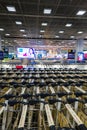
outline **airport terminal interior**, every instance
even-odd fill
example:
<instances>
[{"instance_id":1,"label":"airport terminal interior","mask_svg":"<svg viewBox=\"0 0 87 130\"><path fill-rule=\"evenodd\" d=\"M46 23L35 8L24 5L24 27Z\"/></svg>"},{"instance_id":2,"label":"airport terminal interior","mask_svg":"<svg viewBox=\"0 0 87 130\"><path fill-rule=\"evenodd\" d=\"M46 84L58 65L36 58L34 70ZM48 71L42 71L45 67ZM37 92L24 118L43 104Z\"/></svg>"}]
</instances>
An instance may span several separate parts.
<instances>
[{"instance_id":1,"label":"airport terminal interior","mask_svg":"<svg viewBox=\"0 0 87 130\"><path fill-rule=\"evenodd\" d=\"M87 0L0 0L0 130L87 130Z\"/></svg>"}]
</instances>

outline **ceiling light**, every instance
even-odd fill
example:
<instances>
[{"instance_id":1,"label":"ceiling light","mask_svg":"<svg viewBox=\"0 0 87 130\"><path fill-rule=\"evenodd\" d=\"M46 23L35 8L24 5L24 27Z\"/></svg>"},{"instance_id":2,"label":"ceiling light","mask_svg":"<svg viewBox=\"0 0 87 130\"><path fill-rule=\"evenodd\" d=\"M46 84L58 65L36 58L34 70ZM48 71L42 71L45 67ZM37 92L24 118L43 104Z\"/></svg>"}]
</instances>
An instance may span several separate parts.
<instances>
[{"instance_id":1,"label":"ceiling light","mask_svg":"<svg viewBox=\"0 0 87 130\"><path fill-rule=\"evenodd\" d=\"M17 42L17 40L14 40L14 42Z\"/></svg>"},{"instance_id":2,"label":"ceiling light","mask_svg":"<svg viewBox=\"0 0 87 130\"><path fill-rule=\"evenodd\" d=\"M0 31L4 31L4 29L2 28L0 28Z\"/></svg>"},{"instance_id":3,"label":"ceiling light","mask_svg":"<svg viewBox=\"0 0 87 130\"><path fill-rule=\"evenodd\" d=\"M28 43L29 43L29 41L25 41Z\"/></svg>"},{"instance_id":4,"label":"ceiling light","mask_svg":"<svg viewBox=\"0 0 87 130\"><path fill-rule=\"evenodd\" d=\"M41 33L46 32L44 30L40 30Z\"/></svg>"},{"instance_id":5,"label":"ceiling light","mask_svg":"<svg viewBox=\"0 0 87 130\"><path fill-rule=\"evenodd\" d=\"M25 30L23 29L21 29L20 32L25 32Z\"/></svg>"},{"instance_id":6,"label":"ceiling light","mask_svg":"<svg viewBox=\"0 0 87 130\"><path fill-rule=\"evenodd\" d=\"M60 37L56 35L55 38L59 38Z\"/></svg>"},{"instance_id":7,"label":"ceiling light","mask_svg":"<svg viewBox=\"0 0 87 130\"><path fill-rule=\"evenodd\" d=\"M60 42L63 43L64 43L64 41Z\"/></svg>"},{"instance_id":8,"label":"ceiling light","mask_svg":"<svg viewBox=\"0 0 87 130\"><path fill-rule=\"evenodd\" d=\"M6 36L10 36L10 34L5 34Z\"/></svg>"},{"instance_id":9,"label":"ceiling light","mask_svg":"<svg viewBox=\"0 0 87 130\"><path fill-rule=\"evenodd\" d=\"M5 43L8 43L8 41L5 41Z\"/></svg>"},{"instance_id":10,"label":"ceiling light","mask_svg":"<svg viewBox=\"0 0 87 130\"><path fill-rule=\"evenodd\" d=\"M39 37L42 37L42 35L39 35Z\"/></svg>"},{"instance_id":11,"label":"ceiling light","mask_svg":"<svg viewBox=\"0 0 87 130\"><path fill-rule=\"evenodd\" d=\"M14 6L8 6L6 7L8 11L12 12L16 12L16 10Z\"/></svg>"},{"instance_id":12,"label":"ceiling light","mask_svg":"<svg viewBox=\"0 0 87 130\"><path fill-rule=\"evenodd\" d=\"M83 32L82 31L78 31L78 34L82 34Z\"/></svg>"},{"instance_id":13,"label":"ceiling light","mask_svg":"<svg viewBox=\"0 0 87 130\"><path fill-rule=\"evenodd\" d=\"M43 23L40 25L44 26L47 26L47 23Z\"/></svg>"},{"instance_id":14,"label":"ceiling light","mask_svg":"<svg viewBox=\"0 0 87 130\"><path fill-rule=\"evenodd\" d=\"M82 10L78 11L76 15L83 15L87 12L85 10Z\"/></svg>"},{"instance_id":15,"label":"ceiling light","mask_svg":"<svg viewBox=\"0 0 87 130\"><path fill-rule=\"evenodd\" d=\"M72 41L73 45L75 42L76 41Z\"/></svg>"},{"instance_id":16,"label":"ceiling light","mask_svg":"<svg viewBox=\"0 0 87 130\"><path fill-rule=\"evenodd\" d=\"M1 41L4 42L3 38Z\"/></svg>"},{"instance_id":17,"label":"ceiling light","mask_svg":"<svg viewBox=\"0 0 87 130\"><path fill-rule=\"evenodd\" d=\"M21 25L23 23L21 21L17 21L15 22L17 25Z\"/></svg>"},{"instance_id":18,"label":"ceiling light","mask_svg":"<svg viewBox=\"0 0 87 130\"><path fill-rule=\"evenodd\" d=\"M28 35L23 35L25 37Z\"/></svg>"},{"instance_id":19,"label":"ceiling light","mask_svg":"<svg viewBox=\"0 0 87 130\"><path fill-rule=\"evenodd\" d=\"M46 14L51 14L52 9L44 9L43 13Z\"/></svg>"},{"instance_id":20,"label":"ceiling light","mask_svg":"<svg viewBox=\"0 0 87 130\"><path fill-rule=\"evenodd\" d=\"M64 31L59 31L59 33L64 33Z\"/></svg>"},{"instance_id":21,"label":"ceiling light","mask_svg":"<svg viewBox=\"0 0 87 130\"><path fill-rule=\"evenodd\" d=\"M71 27L73 25L69 23L64 26L68 27Z\"/></svg>"},{"instance_id":22,"label":"ceiling light","mask_svg":"<svg viewBox=\"0 0 87 130\"><path fill-rule=\"evenodd\" d=\"M70 38L75 38L75 36L70 36Z\"/></svg>"}]
</instances>

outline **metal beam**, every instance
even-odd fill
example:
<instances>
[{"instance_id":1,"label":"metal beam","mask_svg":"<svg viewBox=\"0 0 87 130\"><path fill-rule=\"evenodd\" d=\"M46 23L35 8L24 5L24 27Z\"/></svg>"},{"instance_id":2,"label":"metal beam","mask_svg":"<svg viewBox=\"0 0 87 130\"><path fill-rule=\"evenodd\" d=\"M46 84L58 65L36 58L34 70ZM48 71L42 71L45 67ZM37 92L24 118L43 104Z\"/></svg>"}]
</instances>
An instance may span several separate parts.
<instances>
[{"instance_id":1,"label":"metal beam","mask_svg":"<svg viewBox=\"0 0 87 130\"><path fill-rule=\"evenodd\" d=\"M17 39L34 39L38 40L36 39L43 40L78 40L75 38L76 39L68 38L53 38L49 37L45 38L47 37L42 38L38 37L25 37L13 36L6 36L3 38L14 39L12 38ZM87 40L87 39L83 39L86 40Z\"/></svg>"},{"instance_id":2,"label":"metal beam","mask_svg":"<svg viewBox=\"0 0 87 130\"><path fill-rule=\"evenodd\" d=\"M83 20L87 20L87 17L71 17L67 16L69 17L65 16L55 16L49 15L51 16L45 15L36 15L22 14L17 14L13 13L15 14L11 13L7 14L9 13L0 13L0 16L10 16L14 17L12 16L17 17L23 17L36 18L42 18L55 19L74 19L81 20L79 19Z\"/></svg>"}]
</instances>

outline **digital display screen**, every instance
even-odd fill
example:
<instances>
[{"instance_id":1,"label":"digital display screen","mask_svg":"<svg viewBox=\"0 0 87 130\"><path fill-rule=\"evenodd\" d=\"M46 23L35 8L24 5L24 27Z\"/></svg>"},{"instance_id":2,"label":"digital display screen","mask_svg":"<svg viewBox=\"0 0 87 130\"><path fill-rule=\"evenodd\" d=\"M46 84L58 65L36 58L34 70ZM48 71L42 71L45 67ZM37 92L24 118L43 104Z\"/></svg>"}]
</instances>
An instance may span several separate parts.
<instances>
[{"instance_id":1,"label":"digital display screen","mask_svg":"<svg viewBox=\"0 0 87 130\"><path fill-rule=\"evenodd\" d=\"M77 60L79 61L83 61L84 59L84 53L82 52L78 52L78 55Z\"/></svg>"},{"instance_id":2,"label":"digital display screen","mask_svg":"<svg viewBox=\"0 0 87 130\"><path fill-rule=\"evenodd\" d=\"M33 58L31 59L35 58L35 50L32 48L17 48L17 57L20 58Z\"/></svg>"},{"instance_id":3,"label":"digital display screen","mask_svg":"<svg viewBox=\"0 0 87 130\"><path fill-rule=\"evenodd\" d=\"M68 59L75 59L75 50L70 50L72 49L68 50Z\"/></svg>"},{"instance_id":4,"label":"digital display screen","mask_svg":"<svg viewBox=\"0 0 87 130\"><path fill-rule=\"evenodd\" d=\"M3 48L4 58L8 58L9 56L9 52L8 48L4 47Z\"/></svg>"},{"instance_id":5,"label":"digital display screen","mask_svg":"<svg viewBox=\"0 0 87 130\"><path fill-rule=\"evenodd\" d=\"M36 50L35 53L36 51L36 55L37 59L43 59L47 57L47 51L45 50Z\"/></svg>"},{"instance_id":6,"label":"digital display screen","mask_svg":"<svg viewBox=\"0 0 87 130\"><path fill-rule=\"evenodd\" d=\"M87 51L83 51L84 55L84 60L87 60Z\"/></svg>"},{"instance_id":7,"label":"digital display screen","mask_svg":"<svg viewBox=\"0 0 87 130\"><path fill-rule=\"evenodd\" d=\"M0 51L0 60L3 60L4 59L4 55L3 51Z\"/></svg>"}]
</instances>

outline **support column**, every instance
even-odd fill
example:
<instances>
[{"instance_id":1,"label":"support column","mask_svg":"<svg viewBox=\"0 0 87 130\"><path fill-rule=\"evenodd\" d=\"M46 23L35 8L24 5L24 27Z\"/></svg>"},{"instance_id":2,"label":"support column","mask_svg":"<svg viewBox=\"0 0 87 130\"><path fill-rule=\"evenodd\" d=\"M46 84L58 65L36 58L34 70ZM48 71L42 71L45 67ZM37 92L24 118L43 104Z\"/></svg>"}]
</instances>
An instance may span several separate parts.
<instances>
[{"instance_id":1,"label":"support column","mask_svg":"<svg viewBox=\"0 0 87 130\"><path fill-rule=\"evenodd\" d=\"M14 46L10 46L12 47L8 46L9 52L10 53L15 53Z\"/></svg>"},{"instance_id":2,"label":"support column","mask_svg":"<svg viewBox=\"0 0 87 130\"><path fill-rule=\"evenodd\" d=\"M78 56L78 52L83 52L84 40L81 38L77 40L76 48L75 61L76 63Z\"/></svg>"},{"instance_id":3,"label":"support column","mask_svg":"<svg viewBox=\"0 0 87 130\"><path fill-rule=\"evenodd\" d=\"M0 38L0 50L2 50L1 45L2 41L1 40L1 35Z\"/></svg>"}]
</instances>

